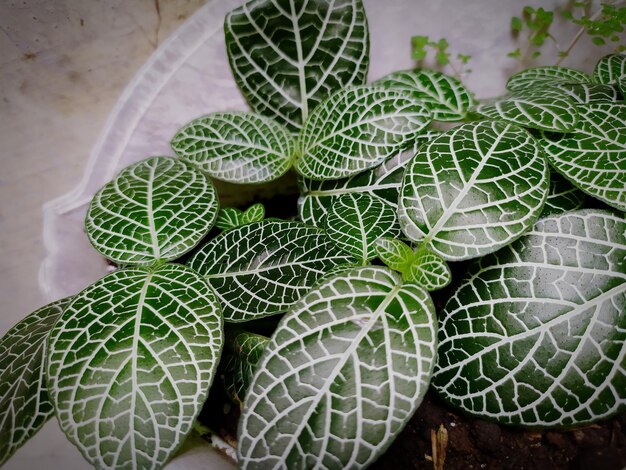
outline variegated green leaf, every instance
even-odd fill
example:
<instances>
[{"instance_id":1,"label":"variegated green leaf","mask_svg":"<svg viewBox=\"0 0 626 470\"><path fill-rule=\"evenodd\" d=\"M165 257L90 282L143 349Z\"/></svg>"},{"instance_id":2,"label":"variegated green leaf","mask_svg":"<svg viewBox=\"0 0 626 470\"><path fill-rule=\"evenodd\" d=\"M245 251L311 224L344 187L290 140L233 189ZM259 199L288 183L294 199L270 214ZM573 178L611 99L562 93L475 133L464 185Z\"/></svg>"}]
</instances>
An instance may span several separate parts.
<instances>
[{"instance_id":1,"label":"variegated green leaf","mask_svg":"<svg viewBox=\"0 0 626 470\"><path fill-rule=\"evenodd\" d=\"M400 229L397 219L395 210L378 198L365 193L356 194L352 193L339 196L334 201L325 220L326 232L333 242L345 252L355 257L364 265L377 256L374 244L380 237L387 237L394 238L400 235Z\"/></svg>"},{"instance_id":2,"label":"variegated green leaf","mask_svg":"<svg viewBox=\"0 0 626 470\"><path fill-rule=\"evenodd\" d=\"M585 198L585 194L570 183L558 173L552 171L550 175L550 186L548 195L542 212L541 217L545 217L579 209L582 208Z\"/></svg>"},{"instance_id":3,"label":"variegated green leaf","mask_svg":"<svg viewBox=\"0 0 626 470\"><path fill-rule=\"evenodd\" d=\"M66 298L47 305L33 312L9 330L0 340L0 467L19 448L39 430L54 413L52 404L49 399L45 380L46 338L65 307L71 299Z\"/></svg>"},{"instance_id":4,"label":"variegated green leaf","mask_svg":"<svg viewBox=\"0 0 626 470\"><path fill-rule=\"evenodd\" d=\"M222 348L222 320L217 299L208 284L196 273L184 266L164 263L155 269L133 268L118 270L104 277L74 297L51 332L49 340L48 386L61 428L89 462L98 469L159 469L164 465L189 433L207 395Z\"/></svg>"},{"instance_id":5,"label":"variegated green leaf","mask_svg":"<svg viewBox=\"0 0 626 470\"><path fill-rule=\"evenodd\" d=\"M410 146L431 120L429 110L408 93L379 87L362 86L339 91L321 104L313 111L301 131L299 142L299 153L293 166L302 176L316 180L337 179L353 175L378 165L397 152Z\"/></svg>"},{"instance_id":6,"label":"variegated green leaf","mask_svg":"<svg viewBox=\"0 0 626 470\"><path fill-rule=\"evenodd\" d=\"M622 211L626 210L626 104L608 103L595 103L587 105L580 105L578 109L580 118L576 131L562 136L545 133L541 143L552 166L575 185L585 192Z\"/></svg>"},{"instance_id":7,"label":"variegated green leaf","mask_svg":"<svg viewBox=\"0 0 626 470\"><path fill-rule=\"evenodd\" d=\"M203 275L216 292L221 302L224 317L227 321L238 322L284 312L298 300L314 283L337 265L353 263L351 258L343 253L322 230L298 222L267 220L238 227L221 234L202 247L189 262L189 266Z\"/></svg>"},{"instance_id":8,"label":"variegated green leaf","mask_svg":"<svg viewBox=\"0 0 626 470\"><path fill-rule=\"evenodd\" d=\"M224 231L232 229L238 226L242 225L243 211L237 208L228 207L226 208L220 208L215 224L216 227Z\"/></svg>"},{"instance_id":9,"label":"variegated green leaf","mask_svg":"<svg viewBox=\"0 0 626 470\"><path fill-rule=\"evenodd\" d=\"M409 92L429 108L433 119L439 121L455 121L462 120L473 103L473 97L460 81L453 77L433 70L410 70L391 73L373 84Z\"/></svg>"},{"instance_id":10,"label":"variegated green leaf","mask_svg":"<svg viewBox=\"0 0 626 470\"><path fill-rule=\"evenodd\" d=\"M290 168L295 147L295 143L287 129L267 117L243 112L221 112L212 114L193 120L177 132L171 143L173 149L178 156L186 162L197 167L215 179L241 184L261 183L273 180L281 176Z\"/></svg>"},{"instance_id":11,"label":"variegated green leaf","mask_svg":"<svg viewBox=\"0 0 626 470\"><path fill-rule=\"evenodd\" d=\"M543 92L523 92L494 101L480 104L475 108L475 112L492 119L499 119L526 127L535 129L564 132L572 130L578 121L577 109L574 103L562 94L555 94L558 96L548 96Z\"/></svg>"},{"instance_id":12,"label":"variegated green leaf","mask_svg":"<svg viewBox=\"0 0 626 470\"><path fill-rule=\"evenodd\" d=\"M511 91L522 91L528 87L547 84L552 84L556 82L581 83L590 83L592 80L589 75L581 71L574 69L558 66L542 66L540 67L528 68L511 76L507 83L506 88Z\"/></svg>"},{"instance_id":13,"label":"variegated green leaf","mask_svg":"<svg viewBox=\"0 0 626 470\"><path fill-rule=\"evenodd\" d=\"M440 289L448 285L452 279L450 270L445 260L440 256L428 250L420 249L415 254L405 278L407 282L412 282L418 285L428 291L432 291Z\"/></svg>"},{"instance_id":14,"label":"variegated green leaf","mask_svg":"<svg viewBox=\"0 0 626 470\"><path fill-rule=\"evenodd\" d=\"M232 229L239 226L263 220L265 213L265 209L263 204L258 203L251 206L245 211L243 211L237 208L224 208L220 209L216 222L216 227L224 231Z\"/></svg>"},{"instance_id":15,"label":"variegated green leaf","mask_svg":"<svg viewBox=\"0 0 626 470\"><path fill-rule=\"evenodd\" d=\"M382 262L392 269L403 274L408 273L411 265L414 259L414 253L411 247L400 240L392 238L381 238L376 241L374 247L377 255Z\"/></svg>"},{"instance_id":16,"label":"variegated green leaf","mask_svg":"<svg viewBox=\"0 0 626 470\"><path fill-rule=\"evenodd\" d=\"M357 269L328 279L311 290L284 317L269 343L246 399L239 429L238 459L240 468L365 468L387 448L414 412L425 394L433 366L436 347L436 323L434 307L427 293L415 285L402 285L400 276L386 268L369 266Z\"/></svg>"},{"instance_id":17,"label":"variegated green leaf","mask_svg":"<svg viewBox=\"0 0 626 470\"><path fill-rule=\"evenodd\" d=\"M609 54L609 55L602 57L596 65L594 72L594 78L597 83L606 84L615 84L626 79L626 54Z\"/></svg>"},{"instance_id":18,"label":"variegated green leaf","mask_svg":"<svg viewBox=\"0 0 626 470\"><path fill-rule=\"evenodd\" d=\"M298 1L288 0L252 0L226 15L224 26L227 51L231 67L236 81L253 110L270 117L287 126L292 131L297 131L313 109L333 92L351 85L359 85L365 82L368 68L369 40L366 17L361 0L341 0L330 2L311 0Z\"/></svg>"},{"instance_id":19,"label":"variegated green leaf","mask_svg":"<svg viewBox=\"0 0 626 470\"><path fill-rule=\"evenodd\" d=\"M242 407L254 373L258 364L270 339L264 336L243 331L237 330L237 331L226 334L226 349L225 347L226 360L222 370L222 378L226 392L231 400L236 404Z\"/></svg>"},{"instance_id":20,"label":"variegated green leaf","mask_svg":"<svg viewBox=\"0 0 626 470\"><path fill-rule=\"evenodd\" d=\"M596 102L613 102L620 101L622 98L616 87L611 85L591 83L562 83L558 82L553 84L547 85L544 90L540 87L532 88L532 91L541 94L545 93L545 89L551 90L555 93L560 94L560 98L566 98L577 104L584 104Z\"/></svg>"},{"instance_id":21,"label":"variegated green leaf","mask_svg":"<svg viewBox=\"0 0 626 470\"><path fill-rule=\"evenodd\" d=\"M219 209L217 194L209 178L180 160L168 157L152 157L127 167L115 179L104 186L94 197L89 207L85 223L90 242L103 255L116 263L146 265L177 258L191 249L206 235L213 225Z\"/></svg>"},{"instance_id":22,"label":"variegated green leaf","mask_svg":"<svg viewBox=\"0 0 626 470\"><path fill-rule=\"evenodd\" d=\"M371 169L347 178L336 180L318 181L300 177L299 182L301 196L298 201L298 213L301 220L311 225L322 227L328 210L336 197L343 194L366 193L379 198L395 209L402 180L402 176L406 165L422 144L441 133L433 131L425 131L410 149L399 152L381 164Z\"/></svg>"},{"instance_id":23,"label":"variegated green leaf","mask_svg":"<svg viewBox=\"0 0 626 470\"><path fill-rule=\"evenodd\" d=\"M538 427L570 427L598 420L626 410L626 219L602 211L584 210L540 220L530 233L501 251L481 260L445 306L441 324L438 361L433 384L444 399L470 413L502 423Z\"/></svg>"},{"instance_id":24,"label":"variegated green leaf","mask_svg":"<svg viewBox=\"0 0 626 470\"><path fill-rule=\"evenodd\" d=\"M510 124L494 121L464 124L449 131L421 147L414 159L407 166L399 199L398 214L402 228L407 237L449 260L464 260L490 253L507 244L528 230L539 216L548 191L548 169L546 161L535 138L522 128Z\"/></svg>"},{"instance_id":25,"label":"variegated green leaf","mask_svg":"<svg viewBox=\"0 0 626 470\"><path fill-rule=\"evenodd\" d=\"M264 204L258 203L251 206L243 213L242 218L242 222L245 224L262 221L265 216L265 209Z\"/></svg>"}]
</instances>

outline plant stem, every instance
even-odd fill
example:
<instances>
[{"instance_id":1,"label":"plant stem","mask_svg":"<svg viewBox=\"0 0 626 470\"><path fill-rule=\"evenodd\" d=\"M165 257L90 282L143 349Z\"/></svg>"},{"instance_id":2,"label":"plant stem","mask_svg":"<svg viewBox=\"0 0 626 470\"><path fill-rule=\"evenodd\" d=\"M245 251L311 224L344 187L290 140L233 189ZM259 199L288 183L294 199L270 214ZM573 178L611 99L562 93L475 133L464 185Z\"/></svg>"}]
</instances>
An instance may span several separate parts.
<instances>
[{"instance_id":1,"label":"plant stem","mask_svg":"<svg viewBox=\"0 0 626 470\"><path fill-rule=\"evenodd\" d=\"M566 49L561 52L561 56L555 64L557 66L561 64L569 55L572 49L582 36L585 31L584 25L583 27L582 25ZM594 21L599 18L602 13L602 5L600 8L589 20ZM558 43L557 46L558 49Z\"/></svg>"}]
</instances>

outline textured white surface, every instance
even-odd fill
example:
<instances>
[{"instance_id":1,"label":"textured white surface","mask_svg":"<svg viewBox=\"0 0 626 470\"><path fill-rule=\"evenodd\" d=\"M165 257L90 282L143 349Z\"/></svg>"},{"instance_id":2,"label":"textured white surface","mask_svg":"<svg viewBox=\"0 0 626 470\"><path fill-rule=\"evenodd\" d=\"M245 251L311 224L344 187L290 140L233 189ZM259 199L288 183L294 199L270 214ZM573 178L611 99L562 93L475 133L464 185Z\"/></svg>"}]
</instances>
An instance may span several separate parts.
<instances>
[{"instance_id":1,"label":"textured white surface","mask_svg":"<svg viewBox=\"0 0 626 470\"><path fill-rule=\"evenodd\" d=\"M4 309L0 324L0 334L43 303L75 292L107 273L107 266L89 245L81 227L89 196L125 164L156 153L171 154L168 141L180 124L212 110L244 109L226 63L221 26L224 13L238 2L233 0L213 0L186 28L192 34L183 40L179 29L178 50L151 58L152 69L133 81L109 120L110 140L100 138L87 165L87 157L98 135L102 135L107 115L131 78L154 49L204 1L200 0L163 0L158 16L154 0L108 0L104 3L91 0L7 0L0 3L0 160L4 168L0 180L0 295ZM514 48L509 35L509 19L526 4L565 5L565 0L551 2L508 0L465 1L365 0L372 40L370 80L397 69L411 67L410 36L418 34L447 38L453 51L473 55L467 85L481 97L501 93L506 77L514 71L515 61L506 58L506 52ZM41 462L68 470L87 468L76 450L66 441L53 420L7 464L7 470L33 468ZM586 38L564 64L590 71L603 50L593 47ZM45 219L47 243L43 249L41 204L75 187L84 169L83 184L66 196L47 205ZM557 32L566 44L574 34L572 29ZM555 54L549 51L536 65L553 62ZM123 103L132 98L135 105L122 110ZM190 59L190 63L171 72L175 65ZM36 276L44 257L39 284Z\"/></svg>"}]
</instances>

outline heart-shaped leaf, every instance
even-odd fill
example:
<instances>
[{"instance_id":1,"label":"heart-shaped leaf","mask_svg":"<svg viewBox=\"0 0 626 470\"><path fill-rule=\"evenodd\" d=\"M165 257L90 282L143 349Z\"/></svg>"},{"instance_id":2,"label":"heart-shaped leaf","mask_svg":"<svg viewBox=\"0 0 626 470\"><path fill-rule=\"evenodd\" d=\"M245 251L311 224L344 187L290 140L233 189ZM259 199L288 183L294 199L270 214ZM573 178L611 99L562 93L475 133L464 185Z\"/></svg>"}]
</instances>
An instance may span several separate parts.
<instances>
[{"instance_id":1,"label":"heart-shaped leaf","mask_svg":"<svg viewBox=\"0 0 626 470\"><path fill-rule=\"evenodd\" d=\"M219 209L217 194L209 178L199 171L177 159L166 157L152 157L127 167L115 179L104 186L94 197L89 207L85 223L90 242L101 254L117 263L126 264L151 264L155 262L175 259L190 250L206 235L213 225Z\"/></svg>"},{"instance_id":2,"label":"heart-shaped leaf","mask_svg":"<svg viewBox=\"0 0 626 470\"><path fill-rule=\"evenodd\" d=\"M452 279L450 270L445 260L440 256L428 250L420 249L414 255L413 259L405 276L406 281L414 283L428 291L432 291L440 289L448 285Z\"/></svg>"},{"instance_id":3,"label":"heart-shaped leaf","mask_svg":"<svg viewBox=\"0 0 626 470\"><path fill-rule=\"evenodd\" d=\"M236 404L243 408L243 402L252 381L253 375L270 339L264 336L238 330L226 335L226 360L223 366L222 378L226 392L231 400Z\"/></svg>"},{"instance_id":4,"label":"heart-shaped leaf","mask_svg":"<svg viewBox=\"0 0 626 470\"><path fill-rule=\"evenodd\" d=\"M550 175L550 186L548 195L542 212L541 217L545 217L579 209L582 208L585 198L585 194L570 183L558 173L552 171Z\"/></svg>"},{"instance_id":5,"label":"heart-shaped leaf","mask_svg":"<svg viewBox=\"0 0 626 470\"><path fill-rule=\"evenodd\" d=\"M444 399L470 413L502 423L538 427L557 427L574 426L604 418L626 409L626 220L602 211L586 210L540 220L531 232L503 250L480 261L446 305L442 317L438 363L432 383Z\"/></svg>"},{"instance_id":6,"label":"heart-shaped leaf","mask_svg":"<svg viewBox=\"0 0 626 470\"><path fill-rule=\"evenodd\" d=\"M545 134L541 142L549 161L555 169L583 191L622 211L626 210L626 104L608 103L594 103L578 106L580 118L576 131L562 136L558 135Z\"/></svg>"},{"instance_id":7,"label":"heart-shaped leaf","mask_svg":"<svg viewBox=\"0 0 626 470\"><path fill-rule=\"evenodd\" d=\"M265 215L265 209L263 204L258 203L252 205L245 211L235 208L224 208L220 209L216 222L216 227L224 231L232 229L238 226L260 221L264 219Z\"/></svg>"},{"instance_id":8,"label":"heart-shaped leaf","mask_svg":"<svg viewBox=\"0 0 626 470\"><path fill-rule=\"evenodd\" d=\"M342 195L336 198L326 218L326 232L333 242L345 252L351 255L365 265L376 256L374 243L381 237L387 237L394 238L400 235L400 229L397 219L395 210L377 198L365 193L353 194Z\"/></svg>"},{"instance_id":9,"label":"heart-shaped leaf","mask_svg":"<svg viewBox=\"0 0 626 470\"><path fill-rule=\"evenodd\" d=\"M300 177L299 182L301 196L298 201L298 213L301 220L308 224L322 227L328 210L337 196L354 193L366 193L379 198L384 202L395 209L397 205L398 194L401 186L403 172L406 165L422 144L441 133L433 131L428 131L419 137L415 144L409 149L401 151L381 164L371 169L347 178L336 180L318 181Z\"/></svg>"},{"instance_id":10,"label":"heart-shaped leaf","mask_svg":"<svg viewBox=\"0 0 626 470\"><path fill-rule=\"evenodd\" d=\"M172 141L172 147L176 154L186 162L197 167L212 177L224 181L242 184L267 182L282 176L290 167L295 145L288 130L270 119L263 116L240 112L230 112L226 113L216 113L193 120L176 133Z\"/></svg>"},{"instance_id":11,"label":"heart-shaped leaf","mask_svg":"<svg viewBox=\"0 0 626 470\"><path fill-rule=\"evenodd\" d=\"M475 112L492 119L499 119L534 129L564 132L572 130L578 121L577 109L574 103L563 95L547 96L541 92L526 92L516 94L491 102L480 104L475 108Z\"/></svg>"},{"instance_id":12,"label":"heart-shaped leaf","mask_svg":"<svg viewBox=\"0 0 626 470\"><path fill-rule=\"evenodd\" d=\"M362 86L339 91L317 107L306 122L300 133L299 146L299 154L293 166L302 176L316 180L337 179L353 175L378 165L397 152L408 147L417 139L419 134L430 122L430 113L427 108L408 93L379 87Z\"/></svg>"},{"instance_id":13,"label":"heart-shaped leaf","mask_svg":"<svg viewBox=\"0 0 626 470\"><path fill-rule=\"evenodd\" d=\"M594 72L594 78L597 83L606 84L614 84L624 80L626 80L626 55L622 54L610 54L601 58L600 60L596 65Z\"/></svg>"},{"instance_id":14,"label":"heart-shaped leaf","mask_svg":"<svg viewBox=\"0 0 626 470\"><path fill-rule=\"evenodd\" d=\"M379 238L375 244L375 251L380 260L392 269L403 274L408 273L414 258L414 253L411 247L400 240L391 238Z\"/></svg>"},{"instance_id":15,"label":"heart-shaped leaf","mask_svg":"<svg viewBox=\"0 0 626 470\"><path fill-rule=\"evenodd\" d=\"M49 346L48 379L49 390L62 429L89 462L97 468L130 468L157 469L163 466L189 433L207 395L222 349L222 321L219 304L208 284L196 273L183 265L165 264L153 269L133 268L118 270L97 281L74 298L50 333Z\"/></svg>"},{"instance_id":16,"label":"heart-shaped leaf","mask_svg":"<svg viewBox=\"0 0 626 470\"><path fill-rule=\"evenodd\" d=\"M367 75L369 51L369 38L365 13L361 0L342 0L330 2L310 1L300 2L288 1L252 0L226 15L224 26L227 51L231 67L236 81L253 110L270 117L288 126L291 131L297 131L310 113L320 102L335 91L351 85L364 84Z\"/></svg>"},{"instance_id":17,"label":"heart-shaped leaf","mask_svg":"<svg viewBox=\"0 0 626 470\"><path fill-rule=\"evenodd\" d=\"M529 68L511 76L506 84L506 88L510 91L522 91L529 87L546 84L552 84L556 82L583 83L590 83L592 80L590 76L583 72L578 70L559 66L543 66L539 67Z\"/></svg>"},{"instance_id":18,"label":"heart-shaped leaf","mask_svg":"<svg viewBox=\"0 0 626 470\"><path fill-rule=\"evenodd\" d=\"M343 253L322 230L297 222L273 220L267 220L234 228L221 234L202 247L189 262L189 266L203 275L216 292L221 302L224 318L232 322L246 321L265 316L284 312L304 294L314 283L337 265L354 263L351 258Z\"/></svg>"},{"instance_id":19,"label":"heart-shaped leaf","mask_svg":"<svg viewBox=\"0 0 626 470\"><path fill-rule=\"evenodd\" d=\"M52 405L49 399L45 380L46 338L71 298L66 298L47 305L33 312L9 330L0 340L0 466L12 456L14 452L36 433L54 413Z\"/></svg>"},{"instance_id":20,"label":"heart-shaped leaf","mask_svg":"<svg viewBox=\"0 0 626 470\"><path fill-rule=\"evenodd\" d=\"M436 346L436 323L434 307L427 293L415 285L401 285L400 276L386 268L369 266L329 278L306 294L282 320L267 347L246 399L239 429L238 459L240 468L303 468L318 465L325 468L365 468L387 448L414 412L425 394L433 366Z\"/></svg>"},{"instance_id":21,"label":"heart-shaped leaf","mask_svg":"<svg viewBox=\"0 0 626 470\"><path fill-rule=\"evenodd\" d=\"M530 228L539 216L548 191L548 169L546 161L535 138L522 128L495 121L464 124L449 131L421 147L414 159L407 165L399 200L398 214L403 231L411 239L449 260L464 260L490 253L509 243Z\"/></svg>"},{"instance_id":22,"label":"heart-shaped leaf","mask_svg":"<svg viewBox=\"0 0 626 470\"><path fill-rule=\"evenodd\" d=\"M433 70L410 70L391 73L373 84L409 92L429 108L433 119L439 121L455 121L462 120L473 103L473 97L458 79Z\"/></svg>"}]
</instances>

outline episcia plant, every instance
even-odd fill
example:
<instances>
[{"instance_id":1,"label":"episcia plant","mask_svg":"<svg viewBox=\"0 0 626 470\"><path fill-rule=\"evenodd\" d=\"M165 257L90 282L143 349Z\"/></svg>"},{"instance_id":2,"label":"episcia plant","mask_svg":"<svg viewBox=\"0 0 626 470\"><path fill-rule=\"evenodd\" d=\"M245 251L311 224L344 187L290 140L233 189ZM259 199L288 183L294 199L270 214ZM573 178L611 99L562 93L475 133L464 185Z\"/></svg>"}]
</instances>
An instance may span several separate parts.
<instances>
[{"instance_id":1,"label":"episcia plant","mask_svg":"<svg viewBox=\"0 0 626 470\"><path fill-rule=\"evenodd\" d=\"M499 423L535 427L573 427L626 411L626 299L626 55L609 55L599 60L593 75L562 67L534 67L512 76L507 85L508 95L478 103L458 79L430 70L400 71L366 85L369 39L365 11L360 0L329 2L253 0L228 14L224 25L228 55L235 79L253 111L212 113L187 123L171 140L176 157L152 157L129 166L94 196L84 221L90 242L118 268L77 294L41 308L16 325L0 341L0 463L4 462L53 415L87 461L97 468L163 468L190 433L211 387L222 387L241 413L236 441L239 468L363 468L383 453L415 412L430 385L452 406ZM263 205L221 209L211 178L250 185L274 180L292 169L299 175L298 220L267 219Z\"/></svg>"}]
</instances>

